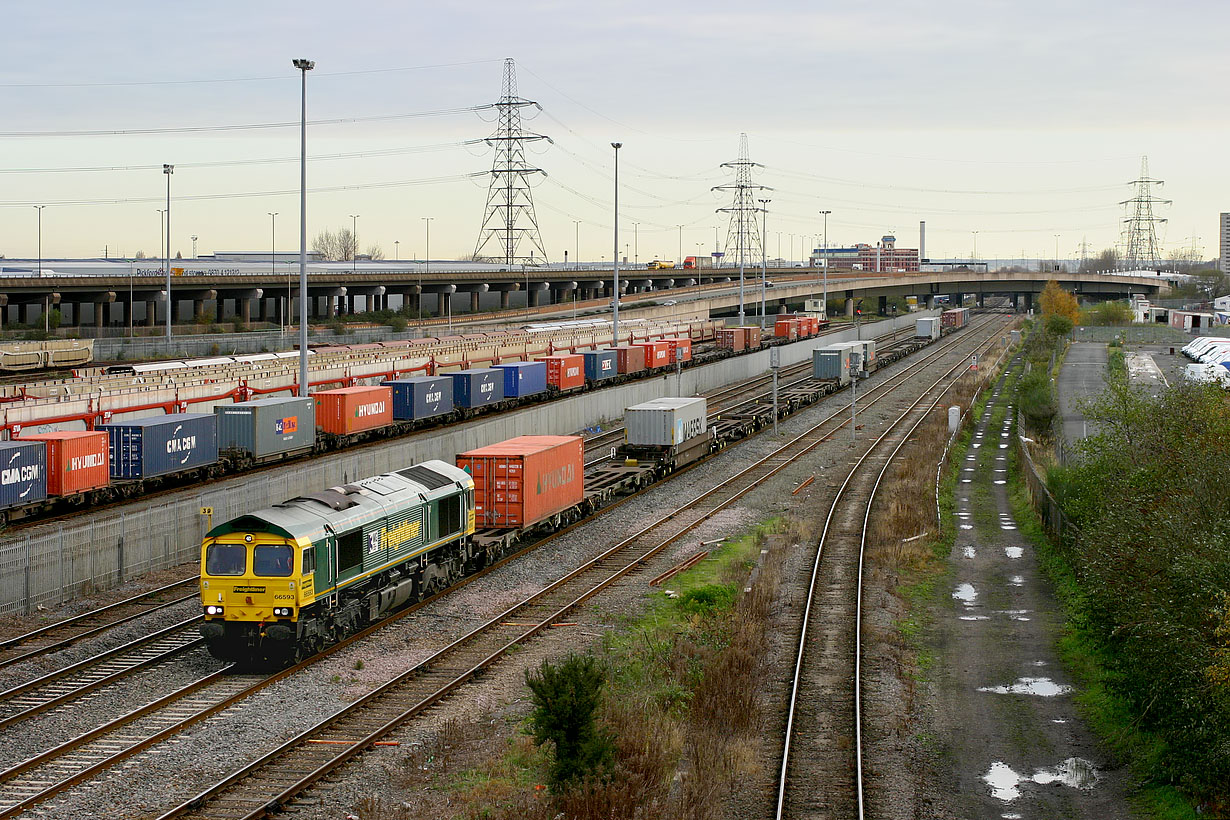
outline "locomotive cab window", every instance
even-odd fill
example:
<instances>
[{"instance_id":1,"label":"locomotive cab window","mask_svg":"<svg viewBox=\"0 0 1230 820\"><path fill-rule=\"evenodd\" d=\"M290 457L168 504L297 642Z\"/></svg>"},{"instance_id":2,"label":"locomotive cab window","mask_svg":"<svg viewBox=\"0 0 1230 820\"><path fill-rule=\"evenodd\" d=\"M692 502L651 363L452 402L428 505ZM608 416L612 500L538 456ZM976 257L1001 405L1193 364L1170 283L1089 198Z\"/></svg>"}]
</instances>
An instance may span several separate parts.
<instances>
[{"instance_id":1,"label":"locomotive cab window","mask_svg":"<svg viewBox=\"0 0 1230 820\"><path fill-rule=\"evenodd\" d=\"M462 495L454 497L443 499L436 503L437 511L438 534L441 538L446 535L460 532L465 527L464 499Z\"/></svg>"},{"instance_id":2,"label":"locomotive cab window","mask_svg":"<svg viewBox=\"0 0 1230 820\"><path fill-rule=\"evenodd\" d=\"M263 577L285 577L291 575L293 552L291 547L286 545L261 545L254 548L253 570L255 575Z\"/></svg>"},{"instance_id":3,"label":"locomotive cab window","mask_svg":"<svg viewBox=\"0 0 1230 820\"><path fill-rule=\"evenodd\" d=\"M246 568L246 547L241 544L227 544L213 543L206 550L205 572L211 576L242 576Z\"/></svg>"},{"instance_id":4,"label":"locomotive cab window","mask_svg":"<svg viewBox=\"0 0 1230 820\"><path fill-rule=\"evenodd\" d=\"M307 575L313 573L316 567L315 546L304 548L302 552L301 568L301 575Z\"/></svg>"}]
</instances>

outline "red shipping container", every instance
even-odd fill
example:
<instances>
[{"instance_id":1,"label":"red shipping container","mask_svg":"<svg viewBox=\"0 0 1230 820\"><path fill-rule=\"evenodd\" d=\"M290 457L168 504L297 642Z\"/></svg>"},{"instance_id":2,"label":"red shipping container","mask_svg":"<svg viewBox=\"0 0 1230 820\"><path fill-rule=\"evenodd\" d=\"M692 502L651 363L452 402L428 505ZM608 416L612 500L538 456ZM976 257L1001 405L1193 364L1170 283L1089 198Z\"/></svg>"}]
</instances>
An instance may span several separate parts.
<instances>
[{"instance_id":1,"label":"red shipping container","mask_svg":"<svg viewBox=\"0 0 1230 820\"><path fill-rule=\"evenodd\" d=\"M786 318L782 319L778 319L775 324L775 336L795 340L798 338L798 324L797 320Z\"/></svg>"},{"instance_id":2,"label":"red shipping container","mask_svg":"<svg viewBox=\"0 0 1230 820\"><path fill-rule=\"evenodd\" d=\"M646 370L646 352L643 346L637 345L626 345L609 348L617 352L617 368L619 374L634 374Z\"/></svg>"},{"instance_id":3,"label":"red shipping container","mask_svg":"<svg viewBox=\"0 0 1230 820\"><path fill-rule=\"evenodd\" d=\"M573 436L528 435L458 454L456 465L472 475L475 486L475 527L522 528L535 524L581 502L584 494L584 450L582 438Z\"/></svg>"},{"instance_id":4,"label":"red shipping container","mask_svg":"<svg viewBox=\"0 0 1230 820\"><path fill-rule=\"evenodd\" d=\"M744 350L746 346L746 333L744 328L724 328L716 331L717 339L717 345L719 349L728 349L736 352Z\"/></svg>"},{"instance_id":5,"label":"red shipping container","mask_svg":"<svg viewBox=\"0 0 1230 820\"><path fill-rule=\"evenodd\" d=\"M745 334L745 344L748 349L759 349L762 345L762 330L757 326L748 326L741 328Z\"/></svg>"},{"instance_id":6,"label":"red shipping container","mask_svg":"<svg viewBox=\"0 0 1230 820\"><path fill-rule=\"evenodd\" d=\"M35 440L45 442L47 451L47 491L49 496L63 496L107 486L110 481L109 435L102 431L61 431L23 436L20 440Z\"/></svg>"},{"instance_id":7,"label":"red shipping container","mask_svg":"<svg viewBox=\"0 0 1230 820\"><path fill-rule=\"evenodd\" d=\"M672 363L671 354L671 348L668 342L661 340L656 341L644 342L637 345L643 348L645 352L645 367L650 369L667 366Z\"/></svg>"},{"instance_id":8,"label":"red shipping container","mask_svg":"<svg viewBox=\"0 0 1230 820\"><path fill-rule=\"evenodd\" d=\"M671 351L670 362L687 362L692 360L692 342L690 338L670 337L662 339L662 341L668 343Z\"/></svg>"},{"instance_id":9,"label":"red shipping container","mask_svg":"<svg viewBox=\"0 0 1230 820\"><path fill-rule=\"evenodd\" d=\"M340 435L360 432L386 426L393 422L392 387L362 386L320 391L311 394L315 402L316 427L325 432Z\"/></svg>"},{"instance_id":10,"label":"red shipping container","mask_svg":"<svg viewBox=\"0 0 1230 820\"><path fill-rule=\"evenodd\" d=\"M584 363L584 356L577 354L559 354L536 359L547 364L547 384L559 390L568 390L583 387L585 382Z\"/></svg>"}]
</instances>

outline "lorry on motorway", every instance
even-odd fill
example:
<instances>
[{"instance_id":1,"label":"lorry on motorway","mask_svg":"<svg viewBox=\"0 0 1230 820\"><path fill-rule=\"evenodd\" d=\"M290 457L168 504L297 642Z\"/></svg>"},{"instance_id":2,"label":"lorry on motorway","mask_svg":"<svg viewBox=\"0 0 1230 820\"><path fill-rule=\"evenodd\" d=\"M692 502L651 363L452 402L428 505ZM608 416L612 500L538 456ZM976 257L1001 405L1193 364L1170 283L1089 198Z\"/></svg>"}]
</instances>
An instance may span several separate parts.
<instances>
[{"instance_id":1,"label":"lorry on motorway","mask_svg":"<svg viewBox=\"0 0 1230 820\"><path fill-rule=\"evenodd\" d=\"M670 260L654 260L647 264L647 270L670 270L675 268L676 266L675 262Z\"/></svg>"}]
</instances>

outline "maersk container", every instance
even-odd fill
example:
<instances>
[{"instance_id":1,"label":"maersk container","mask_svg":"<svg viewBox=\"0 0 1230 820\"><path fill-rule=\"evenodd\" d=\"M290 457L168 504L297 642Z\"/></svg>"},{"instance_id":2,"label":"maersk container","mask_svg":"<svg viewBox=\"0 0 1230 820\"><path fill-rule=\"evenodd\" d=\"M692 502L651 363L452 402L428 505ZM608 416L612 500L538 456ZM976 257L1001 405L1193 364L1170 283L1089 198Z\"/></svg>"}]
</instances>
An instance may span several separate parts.
<instances>
[{"instance_id":1,"label":"maersk container","mask_svg":"<svg viewBox=\"0 0 1230 820\"><path fill-rule=\"evenodd\" d=\"M824 380L834 380L841 384L847 384L850 380L850 348L843 346L834 345L829 347L813 350L813 378Z\"/></svg>"},{"instance_id":2,"label":"maersk container","mask_svg":"<svg viewBox=\"0 0 1230 820\"><path fill-rule=\"evenodd\" d=\"M218 423L218 447L220 452L235 451L246 453L257 459L261 459L309 450L315 444L315 400L311 397L274 397L217 406L213 409Z\"/></svg>"},{"instance_id":3,"label":"maersk container","mask_svg":"<svg viewBox=\"0 0 1230 820\"><path fill-rule=\"evenodd\" d=\"M705 398L673 398L668 397L653 400L627 408L624 417L627 443L634 446L652 446L667 447L680 444L707 431L707 404Z\"/></svg>"},{"instance_id":4,"label":"maersk container","mask_svg":"<svg viewBox=\"0 0 1230 820\"><path fill-rule=\"evenodd\" d=\"M504 372L494 368L484 368L458 371L448 374L453 381L453 390L454 404L459 407L473 409L491 405L504 399Z\"/></svg>"},{"instance_id":5,"label":"maersk container","mask_svg":"<svg viewBox=\"0 0 1230 820\"><path fill-rule=\"evenodd\" d=\"M24 436L19 440L44 442L46 446L47 470L47 492L49 496L66 496L108 486L110 481L108 435L102 431L55 431L46 433Z\"/></svg>"},{"instance_id":6,"label":"maersk container","mask_svg":"<svg viewBox=\"0 0 1230 820\"><path fill-rule=\"evenodd\" d=\"M916 330L915 335L917 338L938 339L940 335L940 317L925 317L916 319Z\"/></svg>"},{"instance_id":7,"label":"maersk container","mask_svg":"<svg viewBox=\"0 0 1230 820\"><path fill-rule=\"evenodd\" d=\"M393 418L399 420L419 420L449 413L454 409L452 380L447 376L428 376L385 381L381 385L392 388L393 404Z\"/></svg>"},{"instance_id":8,"label":"maersk container","mask_svg":"<svg viewBox=\"0 0 1230 820\"><path fill-rule=\"evenodd\" d=\"M195 414L181 413L137 419L120 423L100 425L97 429L107 433L109 442L110 476L116 479L134 479L161 476L209 465L218 462L218 422L215 414Z\"/></svg>"},{"instance_id":9,"label":"maersk container","mask_svg":"<svg viewBox=\"0 0 1230 820\"><path fill-rule=\"evenodd\" d=\"M17 441L0 442L0 510L41 501L47 499L47 458L45 445L40 442Z\"/></svg>"},{"instance_id":10,"label":"maersk container","mask_svg":"<svg viewBox=\"0 0 1230 820\"><path fill-rule=\"evenodd\" d=\"M539 360L534 362L517 362L495 365L504 375L503 389L505 398L521 398L545 392L547 384L547 365Z\"/></svg>"},{"instance_id":11,"label":"maersk container","mask_svg":"<svg viewBox=\"0 0 1230 820\"><path fill-rule=\"evenodd\" d=\"M458 454L457 466L471 474L474 481L475 527L512 528L529 527L581 502L584 494L584 440L575 436L528 435Z\"/></svg>"},{"instance_id":12,"label":"maersk container","mask_svg":"<svg viewBox=\"0 0 1230 820\"><path fill-rule=\"evenodd\" d=\"M612 350L603 350L599 351L591 351L583 353L586 380L599 381L613 377L618 374L617 359L617 353Z\"/></svg>"}]
</instances>

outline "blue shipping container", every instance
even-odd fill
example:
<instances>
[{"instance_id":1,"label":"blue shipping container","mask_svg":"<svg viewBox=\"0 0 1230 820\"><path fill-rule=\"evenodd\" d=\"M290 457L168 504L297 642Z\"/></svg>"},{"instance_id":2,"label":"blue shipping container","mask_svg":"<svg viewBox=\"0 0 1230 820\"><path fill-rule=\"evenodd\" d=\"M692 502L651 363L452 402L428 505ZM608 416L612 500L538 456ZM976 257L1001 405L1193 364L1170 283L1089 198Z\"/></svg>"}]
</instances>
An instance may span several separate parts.
<instances>
[{"instance_id":1,"label":"blue shipping container","mask_svg":"<svg viewBox=\"0 0 1230 820\"><path fill-rule=\"evenodd\" d=\"M420 377L385 381L381 385L391 387L393 392L393 417L398 420L416 420L440 415L451 412L454 408L453 389L450 378L446 376Z\"/></svg>"},{"instance_id":2,"label":"blue shipping container","mask_svg":"<svg viewBox=\"0 0 1230 820\"><path fill-rule=\"evenodd\" d=\"M618 374L617 361L617 352L613 350L588 351L583 354L585 365L585 376L588 381L597 381L613 377Z\"/></svg>"},{"instance_id":3,"label":"blue shipping container","mask_svg":"<svg viewBox=\"0 0 1230 820\"><path fill-rule=\"evenodd\" d=\"M166 475L215 463L218 459L217 418L212 414L172 414L98 426L97 430L108 432L112 478L133 479Z\"/></svg>"},{"instance_id":4,"label":"blue shipping container","mask_svg":"<svg viewBox=\"0 0 1230 820\"><path fill-rule=\"evenodd\" d=\"M44 500L47 496L47 479L46 446L42 441L32 442L9 441L0 443L0 510Z\"/></svg>"},{"instance_id":5,"label":"blue shipping container","mask_svg":"<svg viewBox=\"0 0 1230 820\"><path fill-rule=\"evenodd\" d=\"M490 368L458 371L448 374L453 380L453 397L456 406L471 409L486 406L503 400L504 372L498 369Z\"/></svg>"},{"instance_id":6,"label":"blue shipping container","mask_svg":"<svg viewBox=\"0 0 1230 820\"><path fill-rule=\"evenodd\" d=\"M546 392L547 366L545 362L514 362L494 366L504 372L504 398L519 398Z\"/></svg>"}]
</instances>

